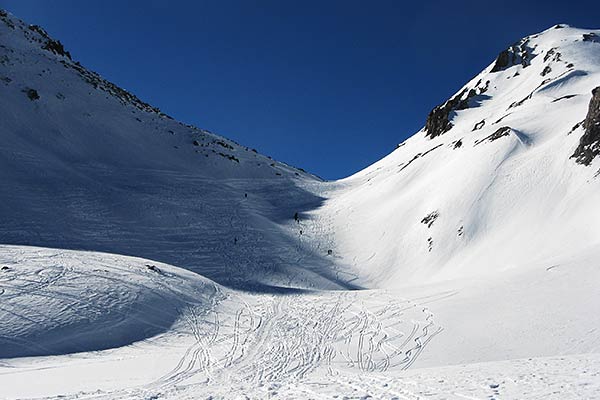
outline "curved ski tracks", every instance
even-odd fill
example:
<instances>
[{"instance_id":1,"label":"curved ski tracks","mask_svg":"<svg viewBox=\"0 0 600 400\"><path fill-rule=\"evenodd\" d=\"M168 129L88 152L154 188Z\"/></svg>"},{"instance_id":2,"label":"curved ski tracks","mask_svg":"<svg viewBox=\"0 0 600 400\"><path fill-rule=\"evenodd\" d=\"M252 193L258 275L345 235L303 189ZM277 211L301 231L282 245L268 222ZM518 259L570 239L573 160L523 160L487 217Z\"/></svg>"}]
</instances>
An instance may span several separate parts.
<instances>
[{"instance_id":1,"label":"curved ski tracks","mask_svg":"<svg viewBox=\"0 0 600 400\"><path fill-rule=\"evenodd\" d=\"M443 330L435 323L434 315L429 309L409 300L400 300L382 290L349 292L340 291L287 295L250 295L217 291L210 310L189 308L179 329L189 332L193 338L176 364L160 378L146 385L115 392L78 394L79 398L99 398L108 399L177 397L182 393L221 393L224 386L237 393L248 393L249 398L263 398L275 393L278 387L325 377L344 387L343 378L348 373L357 373L371 380L389 370L404 370L411 366L433 338ZM398 393L397 398L414 398L403 396ZM320 397L313 393L310 397Z\"/></svg>"}]
</instances>

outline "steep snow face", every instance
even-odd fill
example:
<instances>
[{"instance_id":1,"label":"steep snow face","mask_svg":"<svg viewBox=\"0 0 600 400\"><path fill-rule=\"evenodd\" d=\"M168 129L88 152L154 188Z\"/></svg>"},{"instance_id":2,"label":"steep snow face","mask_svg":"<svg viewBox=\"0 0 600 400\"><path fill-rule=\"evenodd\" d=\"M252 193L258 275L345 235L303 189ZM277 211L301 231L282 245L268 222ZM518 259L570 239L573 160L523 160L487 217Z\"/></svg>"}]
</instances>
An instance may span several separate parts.
<instances>
[{"instance_id":1,"label":"steep snow face","mask_svg":"<svg viewBox=\"0 0 600 400\"><path fill-rule=\"evenodd\" d=\"M179 123L120 88L74 62L59 42L50 38L41 27L28 25L3 11L0 16L0 179L3 183L0 189L0 243L94 250L145 257L184 267L232 286L290 285L290 274L294 276L296 286L339 287L323 269L322 257L309 249L299 254L296 237L282 227L298 213L318 207L323 199L301 188L299 182L320 182L315 177L209 132Z\"/></svg>"},{"instance_id":2,"label":"steep snow face","mask_svg":"<svg viewBox=\"0 0 600 400\"><path fill-rule=\"evenodd\" d=\"M594 88L600 84L600 43L596 39L600 32L558 26L525 38L500 54L497 60L463 87L450 100L432 110L424 129L403 143L389 156L351 177L336 183L324 212L332 217L336 240L335 253L362 278L362 283L369 286L400 286L404 284L486 274L546 260L556 255L580 252L600 242L600 215L597 211L600 156L585 166L572 157L584 133L583 125Z\"/></svg>"}]
</instances>

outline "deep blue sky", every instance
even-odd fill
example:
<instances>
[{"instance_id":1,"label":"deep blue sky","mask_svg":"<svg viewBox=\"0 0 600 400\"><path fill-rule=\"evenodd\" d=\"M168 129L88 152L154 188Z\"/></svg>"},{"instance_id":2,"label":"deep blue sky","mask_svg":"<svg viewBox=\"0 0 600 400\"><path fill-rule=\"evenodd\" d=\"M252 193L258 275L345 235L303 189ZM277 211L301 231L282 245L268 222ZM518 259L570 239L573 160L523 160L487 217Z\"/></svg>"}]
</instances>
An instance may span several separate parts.
<instances>
[{"instance_id":1,"label":"deep blue sky","mask_svg":"<svg viewBox=\"0 0 600 400\"><path fill-rule=\"evenodd\" d=\"M558 23L567 23L579 27L600 28L600 2L594 1L390 1L284 1L218 0L212 1L0 0L0 6L29 23L42 25L52 36L60 39L76 60L180 120L218 133L279 159L329 179L344 177L365 167L387 154L400 142L421 128L430 109L447 98L494 59L499 51L520 38Z\"/></svg>"}]
</instances>

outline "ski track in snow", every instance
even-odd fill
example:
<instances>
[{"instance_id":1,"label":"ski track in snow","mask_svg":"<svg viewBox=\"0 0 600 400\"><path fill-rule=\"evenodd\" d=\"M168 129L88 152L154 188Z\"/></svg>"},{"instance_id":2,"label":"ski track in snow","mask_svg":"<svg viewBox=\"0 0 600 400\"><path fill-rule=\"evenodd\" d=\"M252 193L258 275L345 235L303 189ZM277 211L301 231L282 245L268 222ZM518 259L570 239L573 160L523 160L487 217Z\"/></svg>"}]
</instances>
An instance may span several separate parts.
<instances>
[{"instance_id":1,"label":"ski track in snow","mask_svg":"<svg viewBox=\"0 0 600 400\"><path fill-rule=\"evenodd\" d=\"M408 369L443 329L435 319L436 303L455 296L457 292L444 290L403 300L398 293L385 290L336 291L309 291L287 294L264 294L239 292L206 281L207 298L197 304L179 304L181 316L169 331L157 338L104 352L23 359L4 359L0 366L0 383L36 380L47 381L46 374L62 376L77 375L77 368L97 367L108 361L111 367L96 370L98 381L114 381L104 388L90 384L88 389L69 391L69 385L40 396L20 396L10 395L5 398L50 399L267 399L391 399L402 400L431 399L531 399L600 398L600 355L590 355L529 359L424 369ZM74 276L81 273L81 268L67 261L79 252L70 252L10 247L3 249L2 263L13 266L50 261L45 268L30 268L34 277L45 276L43 280L23 279L32 290L15 292L6 304L20 298L51 293L62 299L71 299L63 291L71 288ZM161 360L162 372L152 379L145 377L143 362L135 362L144 378L131 379L120 363L143 358L143 352ZM140 271L127 266L135 260L112 255L95 255L95 259L84 253L83 258L92 272L97 264L128 273ZM176 272L159 263L162 274L143 272L156 288L168 286L167 275L175 276ZM134 279L114 279L111 283L135 286ZM103 279L102 275L90 274L87 279ZM54 257L43 257L46 252L54 252ZM148 260L136 260L143 267ZM162 301L174 301L165 294Z\"/></svg>"},{"instance_id":2,"label":"ski track in snow","mask_svg":"<svg viewBox=\"0 0 600 400\"><path fill-rule=\"evenodd\" d=\"M204 394L228 385L241 393L249 388L266 391L258 398L268 394L272 386L288 385L322 374L333 377L349 374L375 374L406 369L412 364L433 337L443 329L435 323L434 314L425 306L384 290L340 291L308 291L286 294L266 294L237 292L206 281L204 289L208 294L203 301L173 304L172 310L179 310L181 315L171 328L158 339L148 338L146 342L158 357L171 351L180 353L158 378L143 384L111 390L80 391L75 394L61 394L62 398L120 399L177 396L181 390L198 390ZM1 295L4 313L7 308L23 310L23 314L13 312L15 318L28 319L29 324L54 324L49 318L34 320L30 311L49 298L75 308L77 313L102 311L92 303L82 300L70 292L81 278L91 281L107 281L111 291L117 293L123 288L130 292L150 289L158 293L157 302L174 303L180 294L171 287L178 273L161 264L154 266L159 272L148 268L150 261L97 253L6 246L1 249L2 262L21 274L0 275L0 287L11 292ZM19 379L69 367L72 355L6 360L0 367L0 382L13 376ZM137 357L136 344L106 351L118 359L122 351L126 358ZM120 298L120 302L139 301L135 296ZM158 321L135 321L142 325ZM36 346L33 340L21 345ZM117 313L116 322L126 317Z\"/></svg>"},{"instance_id":3,"label":"ski track in snow","mask_svg":"<svg viewBox=\"0 0 600 400\"><path fill-rule=\"evenodd\" d=\"M334 292L279 296L254 296L245 300L235 299L226 300L237 302L240 307L226 316L216 312L207 313L206 318L200 318L193 309L186 312L186 323L195 338L175 367L164 376L142 388L100 394L90 394L89 398L123 398L151 396L161 393L170 395L174 388L202 388L202 392L210 393L210 388L229 385L242 391L248 387L261 388L302 380L318 369L325 371L330 375L339 374L341 370L363 373L385 372L392 368L404 369L411 365L431 337L441 329L436 326L431 313L408 302L389 301L384 292L377 291L369 294ZM386 302L373 297L384 297Z\"/></svg>"},{"instance_id":4,"label":"ski track in snow","mask_svg":"<svg viewBox=\"0 0 600 400\"><path fill-rule=\"evenodd\" d=\"M583 128L572 128L584 118L592 88L598 85L600 54L597 40L585 42L591 31L560 26L527 38L529 58L492 73L489 67L461 89L461 105L444 117L452 128L436 135L421 130L384 159L346 179L329 183L216 135L174 121L52 49L42 29L0 13L0 68L2 139L0 150L1 191L0 234L0 244L0 398L63 399L308 399L600 399L600 347L598 303L598 220L597 160L587 169L571 159ZM511 133L496 137L501 120ZM465 364L419 370L414 367ZM424 226L423 216L437 216ZM105 251L100 253L60 249Z\"/></svg>"}]
</instances>

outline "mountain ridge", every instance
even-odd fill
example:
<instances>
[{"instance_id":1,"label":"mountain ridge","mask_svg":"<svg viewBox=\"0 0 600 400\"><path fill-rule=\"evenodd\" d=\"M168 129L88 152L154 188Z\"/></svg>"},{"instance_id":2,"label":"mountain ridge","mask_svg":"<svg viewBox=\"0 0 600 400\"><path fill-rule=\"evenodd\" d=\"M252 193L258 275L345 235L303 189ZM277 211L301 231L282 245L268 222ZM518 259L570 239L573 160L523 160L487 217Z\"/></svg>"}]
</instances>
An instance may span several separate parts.
<instances>
[{"instance_id":1,"label":"mountain ridge","mask_svg":"<svg viewBox=\"0 0 600 400\"><path fill-rule=\"evenodd\" d=\"M535 257L527 241L511 239L511 232L526 232L530 228L547 225L550 218L563 219L564 226L549 229L560 237L569 225L573 235L565 235L566 242L571 242L576 235L580 238L575 248L589 243L587 238L599 237L589 218L594 218L591 210L576 223L556 214L557 210L549 203L586 202L586 206L572 206L572 216L593 208L587 200L597 197L595 174L600 167L597 157L585 167L571 157L586 136L581 122L587 117L593 89L599 85L600 44L584 39L597 35L598 31L563 27L550 29L523 39L532 48L525 67L520 61L493 73L498 58L460 89L449 100L434 108L424 128L398 146L394 152L360 172L340 181L341 189L330 212L339 216L341 254L352 254L352 265L364 264L360 270L376 282L389 282L389 264L404 272L396 275L405 277L415 274L424 279L440 270L463 269L475 260L461 260L463 251L469 253L502 231L511 220L530 222L503 233L504 239L480 251L479 262L484 262L487 254L498 254L496 250L513 242L521 258ZM428 232L419 227L421 219L435 211L441 215ZM371 234L383 231L395 237L394 245L379 241ZM516 259L510 260L503 251L501 259L491 263L514 265L519 263ZM359 258L352 250L358 248L361 242L366 250ZM551 253L550 246L539 243L540 253ZM361 226L356 221L346 228L342 220L365 220ZM447 219L440 238L436 240L437 235L445 215ZM537 234L530 230L528 239L535 243ZM576 200L572 193L581 191L581 198ZM493 225L486 227L488 218L494 219ZM375 278L382 269L386 271L381 278ZM543 206L548 218L538 211ZM527 206L522 205L528 195Z\"/></svg>"},{"instance_id":2,"label":"mountain ridge","mask_svg":"<svg viewBox=\"0 0 600 400\"><path fill-rule=\"evenodd\" d=\"M399 398L592 398L598 394L600 303L600 223L597 167L598 89L600 78L600 45L595 31L563 27L527 37L508 48L448 100L433 109L425 126L379 162L343 180L327 182L214 134L172 120L158 110L74 63L62 45L39 29L0 12L0 181L0 321L0 386L6 398L196 399L201 398Z\"/></svg>"}]
</instances>

